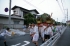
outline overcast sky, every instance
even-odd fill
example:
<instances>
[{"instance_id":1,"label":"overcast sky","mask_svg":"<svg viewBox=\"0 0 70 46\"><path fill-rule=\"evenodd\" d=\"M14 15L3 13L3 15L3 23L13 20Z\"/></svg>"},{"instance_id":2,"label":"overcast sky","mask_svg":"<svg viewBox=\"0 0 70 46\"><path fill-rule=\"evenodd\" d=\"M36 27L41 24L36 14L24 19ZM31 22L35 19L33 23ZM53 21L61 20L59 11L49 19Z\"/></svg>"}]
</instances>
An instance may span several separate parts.
<instances>
[{"instance_id":1,"label":"overcast sky","mask_svg":"<svg viewBox=\"0 0 70 46\"><path fill-rule=\"evenodd\" d=\"M64 10L60 10L63 9L63 7L62 6L64 6L64 9L67 9L68 8L68 12L70 12L70 0L62 0L62 3L61 3L61 0L58 0L56 1L56 0L12 0L12 7L11 8L14 7L16 5L16 6L19 6L30 10L30 9L37 9L37 10L41 15L42 13L48 13L48 14L54 13L52 14L52 18L55 19L57 21L57 17L59 22L62 22L62 21L65 22L66 19L65 19L66 16L63 14L63 12L66 14L66 10L65 10L65 13ZM8 15L10 13L6 12L4 10L7 7L9 8L9 0L0 0L0 14L7 14ZM70 16L68 16L70 20ZM67 14L70 15L70 13ZM59 1L59 4L58 4ZM62 4L63 3L63 5ZM59 5L61 5L59 6ZM61 6L61 8L60 7ZM63 11L63 12L62 11ZM12 12L13 13L13 12Z\"/></svg>"}]
</instances>

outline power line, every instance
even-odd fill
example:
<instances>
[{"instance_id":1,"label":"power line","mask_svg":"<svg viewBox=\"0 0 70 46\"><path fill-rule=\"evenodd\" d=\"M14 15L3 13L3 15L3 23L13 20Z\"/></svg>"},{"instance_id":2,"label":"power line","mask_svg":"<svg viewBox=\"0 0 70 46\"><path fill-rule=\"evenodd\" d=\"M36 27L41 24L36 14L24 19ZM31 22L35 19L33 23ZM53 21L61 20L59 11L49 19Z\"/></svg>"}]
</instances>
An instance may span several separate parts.
<instances>
[{"instance_id":1,"label":"power line","mask_svg":"<svg viewBox=\"0 0 70 46\"><path fill-rule=\"evenodd\" d=\"M43 3L43 2L47 0L42 0L39 4Z\"/></svg>"},{"instance_id":2,"label":"power line","mask_svg":"<svg viewBox=\"0 0 70 46\"><path fill-rule=\"evenodd\" d=\"M33 0L30 0L31 3Z\"/></svg>"},{"instance_id":3,"label":"power line","mask_svg":"<svg viewBox=\"0 0 70 46\"><path fill-rule=\"evenodd\" d=\"M68 20L68 9L64 9L63 3L62 0L61 1L63 8L63 10L67 10L67 22ZM66 18L66 13L65 15L65 20Z\"/></svg>"},{"instance_id":4,"label":"power line","mask_svg":"<svg viewBox=\"0 0 70 46\"><path fill-rule=\"evenodd\" d=\"M45 13L45 12L40 9L34 5L29 2L25 0L24 0L25 2L34 7Z\"/></svg>"},{"instance_id":5,"label":"power line","mask_svg":"<svg viewBox=\"0 0 70 46\"><path fill-rule=\"evenodd\" d=\"M60 4L58 0L56 0L63 14L65 15L62 8L61 8Z\"/></svg>"},{"instance_id":6,"label":"power line","mask_svg":"<svg viewBox=\"0 0 70 46\"><path fill-rule=\"evenodd\" d=\"M64 9L63 3L62 0L61 1L62 7L61 6L58 0L56 0L63 14L66 15L63 11ZM64 17L65 19L66 22L66 16ZM67 15L67 20L68 20L68 16ZM63 10L62 8L63 7Z\"/></svg>"},{"instance_id":7,"label":"power line","mask_svg":"<svg viewBox=\"0 0 70 46\"><path fill-rule=\"evenodd\" d=\"M62 5L62 6L64 10L63 1L61 0L61 1Z\"/></svg>"}]
</instances>

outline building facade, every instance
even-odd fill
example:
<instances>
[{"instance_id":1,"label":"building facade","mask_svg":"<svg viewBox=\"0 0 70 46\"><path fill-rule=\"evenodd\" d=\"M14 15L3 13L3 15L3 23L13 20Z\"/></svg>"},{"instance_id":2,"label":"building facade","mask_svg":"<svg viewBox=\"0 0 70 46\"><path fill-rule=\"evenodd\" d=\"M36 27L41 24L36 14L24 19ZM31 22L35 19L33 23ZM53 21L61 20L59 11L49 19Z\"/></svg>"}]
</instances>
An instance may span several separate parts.
<instances>
[{"instance_id":1,"label":"building facade","mask_svg":"<svg viewBox=\"0 0 70 46\"><path fill-rule=\"evenodd\" d=\"M11 9L13 10L13 14L11 16L11 26L10 27L13 28L23 28L24 24L24 14L25 16L28 12L29 13L33 14L36 18L37 14L39 14L39 13L36 9L30 10L17 6L15 6ZM3 28L9 27L9 20L9 15L0 14L0 29Z\"/></svg>"},{"instance_id":2,"label":"building facade","mask_svg":"<svg viewBox=\"0 0 70 46\"><path fill-rule=\"evenodd\" d=\"M26 13L30 13L32 14L36 17L38 13L39 15L39 13L36 9L30 10L17 6L15 6L12 8L14 15L19 16L22 18L23 16L24 18L24 15L28 14Z\"/></svg>"},{"instance_id":3,"label":"building facade","mask_svg":"<svg viewBox=\"0 0 70 46\"><path fill-rule=\"evenodd\" d=\"M70 20L66 21L66 23L69 27L70 25Z\"/></svg>"},{"instance_id":4,"label":"building facade","mask_svg":"<svg viewBox=\"0 0 70 46\"><path fill-rule=\"evenodd\" d=\"M17 16L11 16L11 24L10 22L11 26L10 27L13 28L23 28L24 22L24 18L21 18ZM9 27L9 20L9 15L6 15L0 14L0 28L4 28Z\"/></svg>"}]
</instances>

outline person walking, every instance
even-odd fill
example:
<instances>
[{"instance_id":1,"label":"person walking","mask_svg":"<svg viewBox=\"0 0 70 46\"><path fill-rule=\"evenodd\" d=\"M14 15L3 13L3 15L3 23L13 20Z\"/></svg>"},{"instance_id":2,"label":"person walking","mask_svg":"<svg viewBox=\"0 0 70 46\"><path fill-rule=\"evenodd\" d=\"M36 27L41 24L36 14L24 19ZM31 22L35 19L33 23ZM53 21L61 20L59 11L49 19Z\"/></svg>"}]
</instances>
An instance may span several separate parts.
<instances>
[{"instance_id":1,"label":"person walking","mask_svg":"<svg viewBox=\"0 0 70 46\"><path fill-rule=\"evenodd\" d=\"M33 38L33 28L32 24L29 25L30 37L31 35L31 41Z\"/></svg>"},{"instance_id":2,"label":"person walking","mask_svg":"<svg viewBox=\"0 0 70 46\"><path fill-rule=\"evenodd\" d=\"M45 25L41 24L41 28L40 31L41 29L41 34L42 42L44 42L44 29L47 28L43 26Z\"/></svg>"},{"instance_id":3,"label":"person walking","mask_svg":"<svg viewBox=\"0 0 70 46\"><path fill-rule=\"evenodd\" d=\"M36 46L38 46L38 41L39 37L38 26L34 24L33 25L33 31L34 31L33 35L34 33L32 42L35 43Z\"/></svg>"},{"instance_id":4,"label":"person walking","mask_svg":"<svg viewBox=\"0 0 70 46\"><path fill-rule=\"evenodd\" d=\"M51 38L49 37L54 35L53 34L53 33L51 28L49 24L48 24L45 29L45 33L44 31L45 35L44 34L45 41Z\"/></svg>"}]
</instances>

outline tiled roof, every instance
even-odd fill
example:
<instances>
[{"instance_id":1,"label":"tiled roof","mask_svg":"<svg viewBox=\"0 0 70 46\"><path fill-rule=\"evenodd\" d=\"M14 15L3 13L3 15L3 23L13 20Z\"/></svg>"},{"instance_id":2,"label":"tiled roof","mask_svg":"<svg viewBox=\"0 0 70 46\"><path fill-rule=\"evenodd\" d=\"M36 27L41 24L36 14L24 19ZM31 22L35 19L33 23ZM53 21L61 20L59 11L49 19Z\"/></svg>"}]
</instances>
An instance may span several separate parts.
<instances>
[{"instance_id":1,"label":"tiled roof","mask_svg":"<svg viewBox=\"0 0 70 46\"><path fill-rule=\"evenodd\" d=\"M23 8L19 6L15 6L11 9L14 10L16 8L20 8L22 10L29 12L34 11L38 14L40 13L35 9L30 10Z\"/></svg>"}]
</instances>

